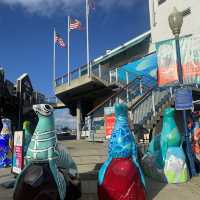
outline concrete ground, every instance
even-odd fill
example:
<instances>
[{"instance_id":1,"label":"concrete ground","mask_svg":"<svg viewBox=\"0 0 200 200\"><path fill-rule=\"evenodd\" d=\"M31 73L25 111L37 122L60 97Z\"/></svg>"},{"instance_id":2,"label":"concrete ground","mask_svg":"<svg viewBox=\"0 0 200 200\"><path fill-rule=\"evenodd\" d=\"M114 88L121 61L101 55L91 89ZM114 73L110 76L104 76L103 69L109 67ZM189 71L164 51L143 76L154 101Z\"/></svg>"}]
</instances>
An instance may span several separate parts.
<instances>
[{"instance_id":1,"label":"concrete ground","mask_svg":"<svg viewBox=\"0 0 200 200\"><path fill-rule=\"evenodd\" d=\"M82 140L81 141L69 140L63 140L62 143L67 146L73 158L77 164L82 182L82 200L97 200L97 173L99 168L106 158L107 148L107 143L93 143ZM167 185L151 180L147 178L146 180L147 184L147 200L180 200L184 199L195 200L200 200L200 176L193 178L190 182L183 184L177 184ZM0 185L5 182L14 178L10 174L10 167L5 169L0 169ZM5 189L4 187L0 186L0 200L11 200L13 191L12 189Z\"/></svg>"}]
</instances>

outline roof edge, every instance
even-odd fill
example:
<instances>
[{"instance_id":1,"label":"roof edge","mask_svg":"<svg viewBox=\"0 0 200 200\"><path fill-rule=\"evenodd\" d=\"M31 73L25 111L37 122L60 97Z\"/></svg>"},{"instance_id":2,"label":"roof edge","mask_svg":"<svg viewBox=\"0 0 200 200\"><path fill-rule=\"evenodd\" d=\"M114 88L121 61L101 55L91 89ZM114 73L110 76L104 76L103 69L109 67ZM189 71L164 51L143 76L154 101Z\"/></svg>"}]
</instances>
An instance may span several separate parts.
<instances>
[{"instance_id":1,"label":"roof edge","mask_svg":"<svg viewBox=\"0 0 200 200\"><path fill-rule=\"evenodd\" d=\"M115 48L108 53L93 60L94 63L102 61L100 60L104 58L107 56L109 56L115 53L123 48L130 46L128 45L133 45L133 46L137 44L139 44L135 42L139 41L144 38L144 39L149 35L151 34L151 30L148 31L136 37L121 45Z\"/></svg>"}]
</instances>

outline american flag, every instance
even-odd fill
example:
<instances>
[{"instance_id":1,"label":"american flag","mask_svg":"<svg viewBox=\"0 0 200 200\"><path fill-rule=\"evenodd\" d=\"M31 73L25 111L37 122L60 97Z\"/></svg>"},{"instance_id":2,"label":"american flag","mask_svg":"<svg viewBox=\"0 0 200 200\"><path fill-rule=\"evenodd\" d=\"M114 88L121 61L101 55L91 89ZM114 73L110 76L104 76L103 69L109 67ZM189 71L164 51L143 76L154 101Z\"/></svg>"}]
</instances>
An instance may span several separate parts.
<instances>
[{"instance_id":1,"label":"american flag","mask_svg":"<svg viewBox=\"0 0 200 200\"><path fill-rule=\"evenodd\" d=\"M67 45L65 43L62 37L57 33L55 35L55 43L62 48L66 48Z\"/></svg>"},{"instance_id":2,"label":"american flag","mask_svg":"<svg viewBox=\"0 0 200 200\"><path fill-rule=\"evenodd\" d=\"M80 31L81 27L81 22L79 20L75 19L71 19L70 22L69 26L70 30L79 29Z\"/></svg>"}]
</instances>

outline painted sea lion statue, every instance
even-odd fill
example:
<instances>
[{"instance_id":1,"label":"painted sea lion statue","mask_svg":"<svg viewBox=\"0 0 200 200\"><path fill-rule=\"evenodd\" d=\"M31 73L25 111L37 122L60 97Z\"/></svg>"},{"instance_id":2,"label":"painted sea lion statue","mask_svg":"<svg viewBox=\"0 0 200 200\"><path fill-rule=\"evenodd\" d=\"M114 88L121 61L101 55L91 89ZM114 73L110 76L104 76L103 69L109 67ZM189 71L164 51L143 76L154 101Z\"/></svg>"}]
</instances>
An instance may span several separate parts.
<instances>
[{"instance_id":1,"label":"painted sea lion statue","mask_svg":"<svg viewBox=\"0 0 200 200\"><path fill-rule=\"evenodd\" d=\"M189 178L189 174L188 169L186 162L186 157L184 152L182 148L182 139L174 119L175 109L173 108L166 108L163 113L164 118L163 119L163 125L161 133L155 136L150 143L146 153L142 159L142 165L144 170L147 175L159 181L167 183L180 183L187 182Z\"/></svg>"},{"instance_id":2,"label":"painted sea lion statue","mask_svg":"<svg viewBox=\"0 0 200 200\"><path fill-rule=\"evenodd\" d=\"M3 118L2 121L3 126L0 134L0 168L6 167L11 165L12 162L10 158L8 158L9 151L10 153L11 151L11 147L10 142L12 138L11 125L11 120L6 118Z\"/></svg>"},{"instance_id":3,"label":"painted sea lion statue","mask_svg":"<svg viewBox=\"0 0 200 200\"><path fill-rule=\"evenodd\" d=\"M25 158L28 148L28 147L31 141L32 136L31 131L31 126L30 128L31 124L30 121L24 121L23 126L24 135L24 139L23 152Z\"/></svg>"},{"instance_id":4,"label":"painted sea lion statue","mask_svg":"<svg viewBox=\"0 0 200 200\"><path fill-rule=\"evenodd\" d=\"M66 148L57 142L57 138L54 123L53 106L46 104L41 104L37 105L34 105L33 108L39 119L38 123L35 130L28 148L26 156L26 166L21 173L17 178L14 190L14 200L26 200L27 198L30 200L74 200L80 198L81 194L80 189L81 189L80 184L77 168L69 153Z\"/></svg>"},{"instance_id":5,"label":"painted sea lion statue","mask_svg":"<svg viewBox=\"0 0 200 200\"><path fill-rule=\"evenodd\" d=\"M100 169L98 176L98 192L99 200L127 200L131 199L136 200L145 200L145 182L143 174L138 161L138 155L137 148L134 137L129 127L128 122L128 107L124 104L115 104L115 113L116 119L114 128L109 142L108 153L108 158Z\"/></svg>"}]
</instances>

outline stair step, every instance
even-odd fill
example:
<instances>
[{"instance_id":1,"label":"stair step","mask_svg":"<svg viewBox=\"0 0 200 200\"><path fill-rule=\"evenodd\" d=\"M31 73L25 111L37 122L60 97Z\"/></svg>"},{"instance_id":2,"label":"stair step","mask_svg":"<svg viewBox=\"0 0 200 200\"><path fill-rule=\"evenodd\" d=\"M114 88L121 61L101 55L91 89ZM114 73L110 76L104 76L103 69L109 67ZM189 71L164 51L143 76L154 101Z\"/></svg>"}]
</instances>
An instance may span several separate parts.
<instances>
[{"instance_id":1,"label":"stair step","mask_svg":"<svg viewBox=\"0 0 200 200\"><path fill-rule=\"evenodd\" d=\"M96 130L96 134L95 132L96 135L101 135L101 134L105 135L105 130L104 129L102 130Z\"/></svg>"}]
</instances>

